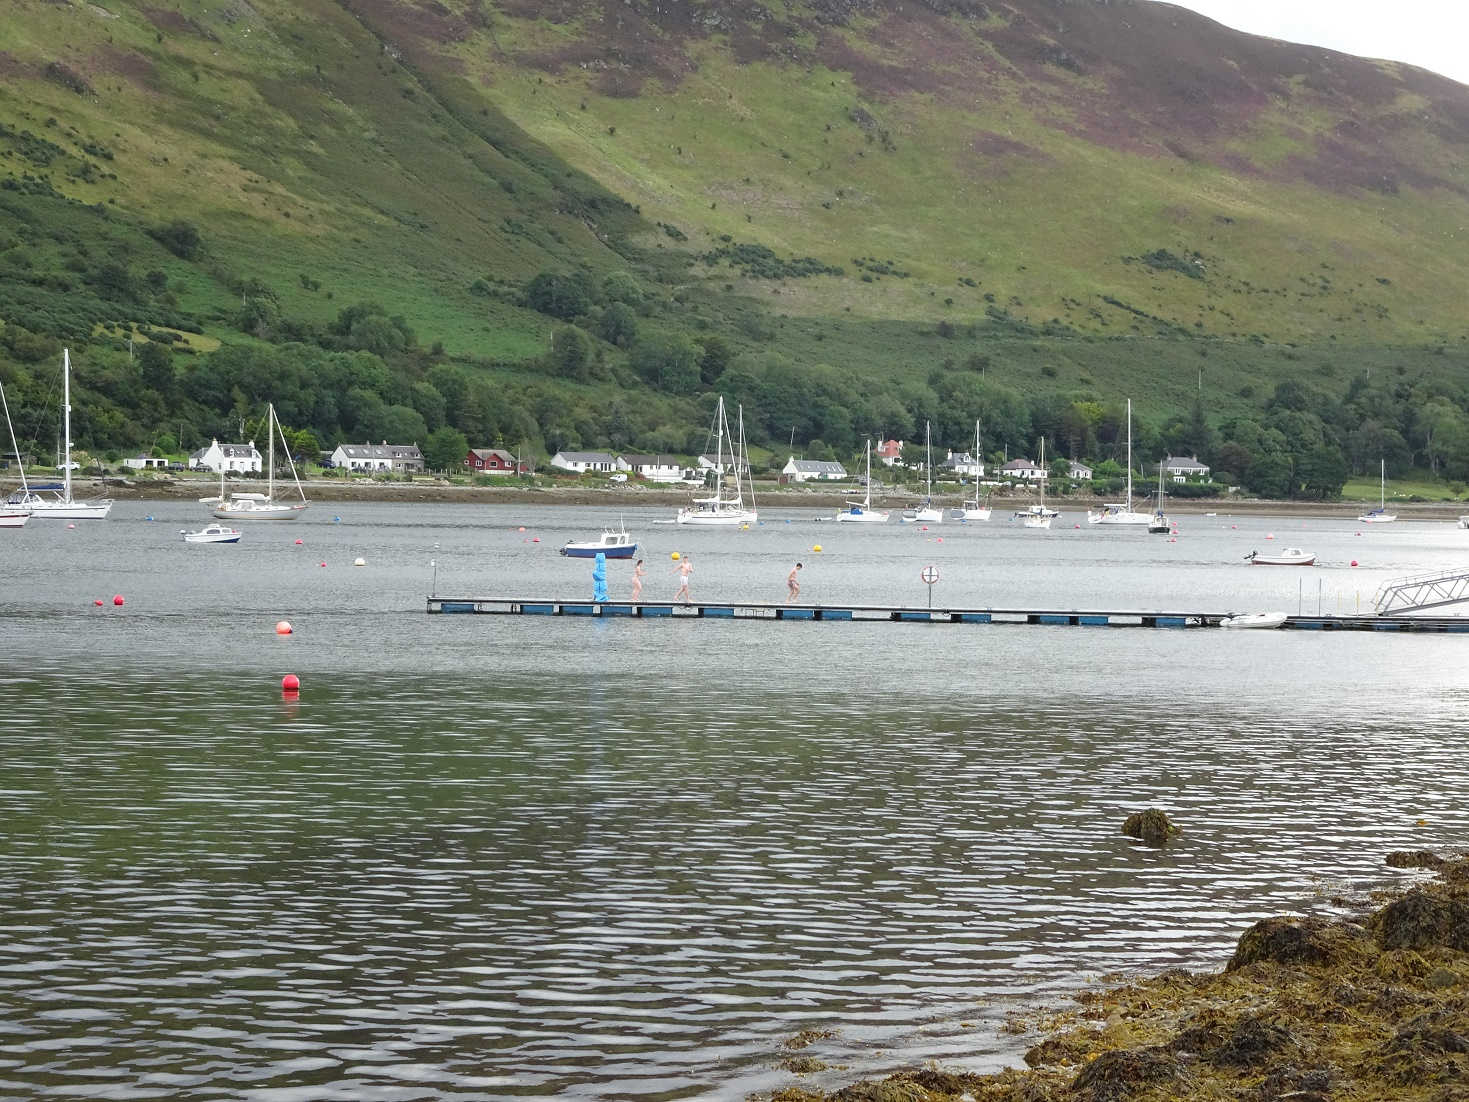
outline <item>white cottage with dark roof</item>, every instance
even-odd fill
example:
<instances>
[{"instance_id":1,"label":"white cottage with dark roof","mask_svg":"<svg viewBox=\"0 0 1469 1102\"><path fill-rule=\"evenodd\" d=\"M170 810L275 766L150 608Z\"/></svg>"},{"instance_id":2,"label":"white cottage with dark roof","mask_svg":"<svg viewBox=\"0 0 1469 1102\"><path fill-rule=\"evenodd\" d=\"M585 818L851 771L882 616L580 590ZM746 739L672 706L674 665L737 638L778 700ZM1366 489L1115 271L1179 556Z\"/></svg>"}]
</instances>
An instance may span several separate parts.
<instances>
[{"instance_id":1,"label":"white cottage with dark roof","mask_svg":"<svg viewBox=\"0 0 1469 1102\"><path fill-rule=\"evenodd\" d=\"M262 469L262 456L252 440L245 444L221 443L213 439L210 445L191 454L187 465L194 470L208 470L215 473L259 473Z\"/></svg>"},{"instance_id":2,"label":"white cottage with dark roof","mask_svg":"<svg viewBox=\"0 0 1469 1102\"><path fill-rule=\"evenodd\" d=\"M1194 457L1179 457L1169 456L1164 461L1164 470L1173 482L1184 482L1191 478L1208 478L1211 468L1207 465L1202 463Z\"/></svg>"},{"instance_id":3,"label":"white cottage with dark roof","mask_svg":"<svg viewBox=\"0 0 1469 1102\"><path fill-rule=\"evenodd\" d=\"M379 445L361 444L340 444L331 455L331 463L335 467L352 471L410 473L423 472L425 468L424 459L417 445L389 445L385 441Z\"/></svg>"},{"instance_id":4,"label":"white cottage with dark roof","mask_svg":"<svg viewBox=\"0 0 1469 1102\"><path fill-rule=\"evenodd\" d=\"M781 471L782 480L788 482L802 482L814 480L829 481L846 479L848 474L842 464L838 462L796 459L793 455Z\"/></svg>"},{"instance_id":5,"label":"white cottage with dark roof","mask_svg":"<svg viewBox=\"0 0 1469 1102\"><path fill-rule=\"evenodd\" d=\"M580 474L591 472L598 473L626 472L632 470L624 460L605 452L575 451L558 451L550 460L550 466Z\"/></svg>"}]
</instances>

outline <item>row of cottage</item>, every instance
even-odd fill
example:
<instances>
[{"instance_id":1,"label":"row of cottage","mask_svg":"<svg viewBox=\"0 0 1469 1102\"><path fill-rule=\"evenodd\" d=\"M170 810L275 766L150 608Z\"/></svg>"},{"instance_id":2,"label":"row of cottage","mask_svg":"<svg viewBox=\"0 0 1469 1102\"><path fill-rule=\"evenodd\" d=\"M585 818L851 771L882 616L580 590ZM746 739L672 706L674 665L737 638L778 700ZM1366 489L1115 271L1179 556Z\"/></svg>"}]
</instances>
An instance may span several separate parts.
<instances>
[{"instance_id":1,"label":"row of cottage","mask_svg":"<svg viewBox=\"0 0 1469 1102\"><path fill-rule=\"evenodd\" d=\"M578 474L590 473L632 475L654 482L673 482L702 479L703 472L714 467L714 456L699 456L695 468L685 468L677 457L661 455L636 455L620 456L605 452L563 452L550 459L551 466ZM781 470L782 482L844 481L849 475L842 463L791 458ZM1174 483L1208 477L1211 468L1192 457L1169 457L1163 461L1164 472ZM1038 481L1049 474L1027 457L1004 462L993 474L999 479L1017 481ZM957 475L978 478L986 477L985 462L966 452L949 451L940 467ZM874 452L885 465L893 466L901 455L902 441L884 441ZM1068 474L1074 480L1091 480L1094 474L1093 467L1070 460Z\"/></svg>"},{"instance_id":2,"label":"row of cottage","mask_svg":"<svg viewBox=\"0 0 1469 1102\"><path fill-rule=\"evenodd\" d=\"M716 457L702 454L691 467L673 455L643 454L622 456L596 451L558 451L550 461L551 467L578 474L630 475L655 483L702 482L705 473L716 466ZM322 466L354 471L420 474L426 467L418 445L383 444L344 444L321 456ZM243 444L222 444L215 440L207 447L190 455L188 468L219 473L261 473L262 457L253 441ZM850 476L840 462L797 459L792 455L781 471L783 482L842 481ZM530 466L503 449L471 448L461 464L472 473L526 473ZM1169 457L1164 460L1164 471L1175 483L1209 476L1210 468L1193 457ZM949 451L941 467L963 477L984 478L985 462L965 452ZM1002 480L1037 481L1047 473L1026 457L1004 463L993 473ZM899 461L903 442L889 439L873 450L881 462L890 467ZM1093 468L1071 460L1068 474L1076 480L1092 479ZM138 456L124 462L137 469L166 465L166 460ZM733 465L727 457L722 462L727 470Z\"/></svg>"}]
</instances>

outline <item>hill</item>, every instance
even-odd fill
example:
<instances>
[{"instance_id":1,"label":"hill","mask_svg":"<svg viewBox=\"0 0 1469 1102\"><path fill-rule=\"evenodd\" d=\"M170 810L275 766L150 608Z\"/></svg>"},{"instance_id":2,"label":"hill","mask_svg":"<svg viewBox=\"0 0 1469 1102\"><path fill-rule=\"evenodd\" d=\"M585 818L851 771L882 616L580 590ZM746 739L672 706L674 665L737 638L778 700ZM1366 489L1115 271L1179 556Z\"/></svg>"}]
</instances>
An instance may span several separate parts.
<instances>
[{"instance_id":1,"label":"hill","mask_svg":"<svg viewBox=\"0 0 1469 1102\"><path fill-rule=\"evenodd\" d=\"M714 387L752 405L758 437L849 455L865 433L916 435L932 419L938 440L963 444L977 415L992 446L1024 451L1044 432L1069 453L1105 457L1115 449L1121 397L1134 395L1149 447L1226 452L1226 471L1249 482L1255 460L1283 459L1285 492L1312 492L1294 472L1309 460L1363 469L1377 457L1469 478L1463 294L1469 261L1454 242L1469 213L1469 88L1419 70L1246 36L1164 3L1088 0L819 0L778 4L644 0L282 0L169 6L17 0L0 13L0 345L0 377L19 400L28 434L44 440L50 357L60 342L87 342L78 438L98 449L195 444L276 399L288 423L318 439L460 431L472 441L696 450ZM150 334L173 355L126 356L125 336Z\"/></svg>"}]
</instances>

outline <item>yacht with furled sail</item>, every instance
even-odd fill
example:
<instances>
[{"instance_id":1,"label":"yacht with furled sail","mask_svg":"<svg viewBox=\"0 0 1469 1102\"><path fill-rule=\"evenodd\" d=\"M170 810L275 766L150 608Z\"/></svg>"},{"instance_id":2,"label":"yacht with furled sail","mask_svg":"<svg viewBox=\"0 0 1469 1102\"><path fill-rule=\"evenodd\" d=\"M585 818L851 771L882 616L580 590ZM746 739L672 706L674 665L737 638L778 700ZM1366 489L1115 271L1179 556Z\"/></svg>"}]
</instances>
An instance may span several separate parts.
<instances>
[{"instance_id":1,"label":"yacht with furled sail","mask_svg":"<svg viewBox=\"0 0 1469 1102\"><path fill-rule=\"evenodd\" d=\"M1088 513L1088 523L1095 525L1128 526L1147 526L1152 519L1149 514L1133 510L1131 402L1130 397L1127 401L1127 448L1126 455L1127 475L1125 503L1110 503Z\"/></svg>"},{"instance_id":2,"label":"yacht with furled sail","mask_svg":"<svg viewBox=\"0 0 1469 1102\"><path fill-rule=\"evenodd\" d=\"M73 497L70 425L69 349L63 349L63 442L62 483L37 484L23 482L22 489L9 496L0 508L9 513L25 512L34 519L46 518L71 520L106 519L114 502L107 498L77 500Z\"/></svg>"},{"instance_id":3,"label":"yacht with furled sail","mask_svg":"<svg viewBox=\"0 0 1469 1102\"><path fill-rule=\"evenodd\" d=\"M1026 528L1049 529L1053 519L1059 516L1059 512L1053 509L1048 509L1044 502L1045 468L1045 437L1040 437L1039 464L1040 473L1038 503L1013 514L1014 518L1022 520L1022 526Z\"/></svg>"},{"instance_id":4,"label":"yacht with furled sail","mask_svg":"<svg viewBox=\"0 0 1469 1102\"><path fill-rule=\"evenodd\" d=\"M1381 523L1394 522L1397 518L1396 514L1388 513L1385 508L1385 460L1380 459L1380 500L1379 507L1357 517L1359 521L1365 523Z\"/></svg>"},{"instance_id":5,"label":"yacht with furled sail","mask_svg":"<svg viewBox=\"0 0 1469 1102\"><path fill-rule=\"evenodd\" d=\"M953 519L961 521L990 521L992 512L988 497L981 504L979 474L982 469L982 462L980 444L980 422L976 419L975 426L974 476L974 495L973 499L952 510L951 515Z\"/></svg>"},{"instance_id":6,"label":"yacht with furled sail","mask_svg":"<svg viewBox=\"0 0 1469 1102\"><path fill-rule=\"evenodd\" d=\"M282 521L295 520L309 506L307 502L272 404L268 404L268 427L267 493L232 493L228 499L219 502L213 510L214 518L229 521ZM277 433L280 437L300 502L276 501L274 487L274 446Z\"/></svg>"},{"instance_id":7,"label":"yacht with furled sail","mask_svg":"<svg viewBox=\"0 0 1469 1102\"><path fill-rule=\"evenodd\" d=\"M931 482L932 460L930 423L925 421L926 457L925 463L926 483L925 503L921 508L905 510L901 517L902 523L941 523L944 518L943 510L933 506L931 494Z\"/></svg>"},{"instance_id":8,"label":"yacht with furled sail","mask_svg":"<svg viewBox=\"0 0 1469 1102\"><path fill-rule=\"evenodd\" d=\"M864 483L864 501L860 503L850 501L846 503L848 507L837 514L834 518L837 522L850 523L887 523L890 514L885 511L874 510L871 505L871 438L866 441L866 473Z\"/></svg>"},{"instance_id":9,"label":"yacht with furled sail","mask_svg":"<svg viewBox=\"0 0 1469 1102\"><path fill-rule=\"evenodd\" d=\"M755 524L758 519L745 439L742 406L739 412L739 435L737 444L729 429L723 395L718 400L711 432L716 438L712 496L695 498L691 505L680 510L675 521L681 525L710 526L738 526ZM727 482L724 472L726 439L730 441L732 476ZM745 505L742 486L749 477L750 506Z\"/></svg>"}]
</instances>

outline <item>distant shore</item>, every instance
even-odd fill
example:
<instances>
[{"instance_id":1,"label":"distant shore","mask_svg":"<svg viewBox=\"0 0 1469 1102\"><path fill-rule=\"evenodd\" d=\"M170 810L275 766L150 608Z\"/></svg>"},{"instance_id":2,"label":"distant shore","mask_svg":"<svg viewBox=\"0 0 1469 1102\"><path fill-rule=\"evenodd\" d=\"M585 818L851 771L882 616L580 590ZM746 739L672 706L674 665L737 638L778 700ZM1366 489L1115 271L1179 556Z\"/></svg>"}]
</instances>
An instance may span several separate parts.
<instances>
[{"instance_id":1,"label":"distant shore","mask_svg":"<svg viewBox=\"0 0 1469 1102\"><path fill-rule=\"evenodd\" d=\"M546 486L503 485L483 486L454 485L439 479L421 478L411 482L328 479L302 482L307 499L314 503L348 502L579 505L618 508L645 506L674 509L687 503L694 494L686 487L550 485ZM1200 499L1170 499L1165 506L1170 515L1276 515L1354 518L1372 502L1308 502L1234 498ZM218 493L218 482L207 478L103 480L90 478L73 480L77 495L104 495L120 501L194 501ZM757 505L832 513L854 497L853 490L800 487L757 487ZM1391 506L1402 520L1452 521L1469 513L1469 502L1418 502ZM890 492L878 495L874 507L899 511L918 502L919 494ZM1031 495L995 495L992 500L997 516L1033 503ZM1098 505L1101 499L1089 497L1060 498L1049 502L1064 513L1080 512ZM232 480L226 492L264 492L265 481ZM941 507L959 506L960 495L934 495ZM18 478L0 478L0 494L19 487ZM1141 511L1150 511L1150 499L1134 497L1134 505Z\"/></svg>"}]
</instances>

